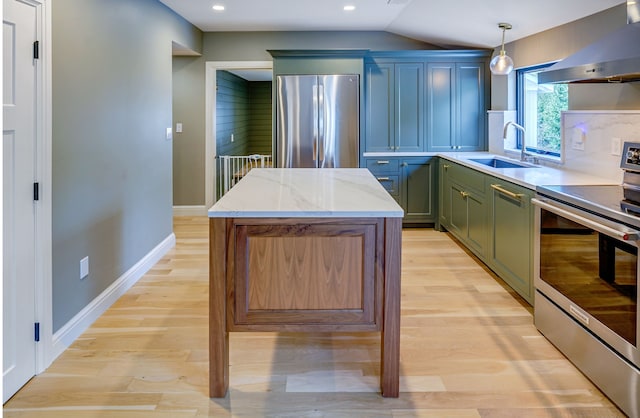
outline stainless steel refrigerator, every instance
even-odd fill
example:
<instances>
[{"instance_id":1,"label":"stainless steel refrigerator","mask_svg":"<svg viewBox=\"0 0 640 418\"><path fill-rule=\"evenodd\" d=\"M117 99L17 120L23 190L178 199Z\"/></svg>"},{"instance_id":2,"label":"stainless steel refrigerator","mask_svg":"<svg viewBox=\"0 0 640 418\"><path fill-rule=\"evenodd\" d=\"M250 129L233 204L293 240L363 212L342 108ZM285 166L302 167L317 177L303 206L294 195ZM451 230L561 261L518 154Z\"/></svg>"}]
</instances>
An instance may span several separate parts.
<instances>
[{"instance_id":1,"label":"stainless steel refrigerator","mask_svg":"<svg viewBox=\"0 0 640 418\"><path fill-rule=\"evenodd\" d=\"M312 167L323 168L346 167L359 167L359 75L288 75L277 77L276 122L276 167Z\"/></svg>"}]
</instances>

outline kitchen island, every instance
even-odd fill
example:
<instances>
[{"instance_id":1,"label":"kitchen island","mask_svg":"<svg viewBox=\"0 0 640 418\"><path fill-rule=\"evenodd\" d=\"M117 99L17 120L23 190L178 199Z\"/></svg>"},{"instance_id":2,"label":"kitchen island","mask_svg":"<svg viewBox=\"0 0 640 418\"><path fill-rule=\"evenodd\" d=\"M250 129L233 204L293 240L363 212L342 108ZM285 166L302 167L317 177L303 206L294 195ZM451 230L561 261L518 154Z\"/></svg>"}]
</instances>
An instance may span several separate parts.
<instances>
[{"instance_id":1,"label":"kitchen island","mask_svg":"<svg viewBox=\"0 0 640 418\"><path fill-rule=\"evenodd\" d=\"M210 397L226 397L229 378L229 332L263 331L284 332L381 332L380 384L382 396L396 398L399 394L400 271L402 210L367 169L267 169L252 170L209 210L210 234L209 270L210 282L209 314L210 318Z\"/></svg>"}]
</instances>

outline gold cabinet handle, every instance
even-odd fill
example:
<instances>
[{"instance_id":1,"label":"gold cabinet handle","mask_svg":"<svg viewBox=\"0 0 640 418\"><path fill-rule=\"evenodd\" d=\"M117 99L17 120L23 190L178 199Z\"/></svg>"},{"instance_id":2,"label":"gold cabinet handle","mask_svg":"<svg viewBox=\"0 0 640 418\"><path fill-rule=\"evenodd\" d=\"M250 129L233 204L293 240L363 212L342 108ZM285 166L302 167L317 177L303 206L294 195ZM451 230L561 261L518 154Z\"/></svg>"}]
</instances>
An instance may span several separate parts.
<instances>
[{"instance_id":1,"label":"gold cabinet handle","mask_svg":"<svg viewBox=\"0 0 640 418\"><path fill-rule=\"evenodd\" d=\"M379 160L378 159L377 164L381 165L385 164L389 164L389 161L387 160Z\"/></svg>"},{"instance_id":2,"label":"gold cabinet handle","mask_svg":"<svg viewBox=\"0 0 640 418\"><path fill-rule=\"evenodd\" d=\"M388 181L391 179L388 177L377 177L377 180L380 181Z\"/></svg>"},{"instance_id":3,"label":"gold cabinet handle","mask_svg":"<svg viewBox=\"0 0 640 418\"><path fill-rule=\"evenodd\" d=\"M451 165L445 164L444 163L443 167L446 171L450 166Z\"/></svg>"},{"instance_id":4,"label":"gold cabinet handle","mask_svg":"<svg viewBox=\"0 0 640 418\"><path fill-rule=\"evenodd\" d=\"M519 199L525 195L521 193L515 193L506 189L504 189L501 185L497 184L491 184L491 188L510 197L517 199Z\"/></svg>"},{"instance_id":5,"label":"gold cabinet handle","mask_svg":"<svg viewBox=\"0 0 640 418\"><path fill-rule=\"evenodd\" d=\"M469 193L464 191L461 191L459 192L462 197L465 198L469 196Z\"/></svg>"}]
</instances>

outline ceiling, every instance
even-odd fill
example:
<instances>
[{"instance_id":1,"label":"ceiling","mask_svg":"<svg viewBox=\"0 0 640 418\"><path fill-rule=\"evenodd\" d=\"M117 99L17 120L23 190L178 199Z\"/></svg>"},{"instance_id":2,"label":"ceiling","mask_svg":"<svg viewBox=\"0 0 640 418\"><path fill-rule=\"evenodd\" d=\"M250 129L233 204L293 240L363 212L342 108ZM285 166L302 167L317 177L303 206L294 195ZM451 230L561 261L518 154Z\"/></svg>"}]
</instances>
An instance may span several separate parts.
<instances>
[{"instance_id":1,"label":"ceiling","mask_svg":"<svg viewBox=\"0 0 640 418\"><path fill-rule=\"evenodd\" d=\"M205 32L228 31L384 31L445 47L494 48L500 45L502 33L497 26L499 22L511 23L514 28L506 33L506 43L579 19L625 2L625 0L546 0L527 1L515 0L459 0L455 1L437 0L159 0ZM225 12L215 12L211 7L215 4L225 5ZM346 4L355 5L355 11L346 12L342 9Z\"/></svg>"}]
</instances>

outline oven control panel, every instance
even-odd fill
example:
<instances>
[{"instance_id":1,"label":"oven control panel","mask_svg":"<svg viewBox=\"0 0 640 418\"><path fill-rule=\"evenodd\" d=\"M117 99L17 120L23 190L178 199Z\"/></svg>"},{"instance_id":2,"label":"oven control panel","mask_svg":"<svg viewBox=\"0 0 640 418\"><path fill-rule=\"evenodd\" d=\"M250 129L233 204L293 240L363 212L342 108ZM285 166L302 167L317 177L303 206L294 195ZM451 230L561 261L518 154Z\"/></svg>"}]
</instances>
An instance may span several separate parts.
<instances>
[{"instance_id":1,"label":"oven control panel","mask_svg":"<svg viewBox=\"0 0 640 418\"><path fill-rule=\"evenodd\" d=\"M640 172L640 143L630 142L625 142L622 154L621 168L624 170L636 171Z\"/></svg>"}]
</instances>

